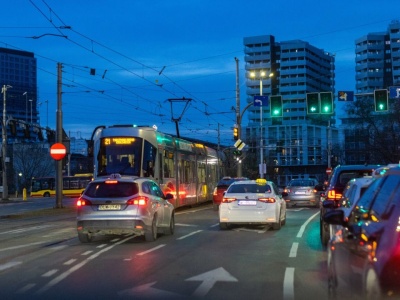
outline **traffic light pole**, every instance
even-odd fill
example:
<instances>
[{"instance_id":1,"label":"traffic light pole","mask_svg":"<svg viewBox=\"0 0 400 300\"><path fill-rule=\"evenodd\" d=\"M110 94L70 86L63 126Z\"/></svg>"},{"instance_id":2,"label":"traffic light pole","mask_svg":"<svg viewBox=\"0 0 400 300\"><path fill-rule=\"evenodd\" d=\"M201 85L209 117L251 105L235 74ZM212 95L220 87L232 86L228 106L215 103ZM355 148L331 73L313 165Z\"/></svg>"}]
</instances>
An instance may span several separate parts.
<instances>
[{"instance_id":1,"label":"traffic light pole","mask_svg":"<svg viewBox=\"0 0 400 300\"><path fill-rule=\"evenodd\" d=\"M236 118L238 129L238 139L241 139L241 124L240 105L240 94L239 75L239 59L235 57L236 65ZM240 162L238 163L237 172L237 177L242 177L242 163Z\"/></svg>"},{"instance_id":2,"label":"traffic light pole","mask_svg":"<svg viewBox=\"0 0 400 300\"><path fill-rule=\"evenodd\" d=\"M63 143L62 118L62 64L58 62L57 67L58 74L57 81L57 101L56 122L56 143ZM63 188L62 165L62 160L55 161L56 167L56 204L55 208L63 208L62 202L63 196Z\"/></svg>"}]
</instances>

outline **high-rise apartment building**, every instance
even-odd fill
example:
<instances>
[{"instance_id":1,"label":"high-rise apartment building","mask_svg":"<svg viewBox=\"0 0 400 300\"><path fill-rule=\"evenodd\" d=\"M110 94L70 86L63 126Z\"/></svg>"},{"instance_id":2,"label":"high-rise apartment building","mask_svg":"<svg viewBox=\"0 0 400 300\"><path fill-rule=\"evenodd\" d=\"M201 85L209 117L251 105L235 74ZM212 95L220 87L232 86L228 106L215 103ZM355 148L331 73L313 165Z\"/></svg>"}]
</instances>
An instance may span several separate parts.
<instances>
[{"instance_id":1,"label":"high-rise apartment building","mask_svg":"<svg viewBox=\"0 0 400 300\"><path fill-rule=\"evenodd\" d=\"M355 40L355 46L356 94L357 100L361 100L372 105L374 98L374 90L385 89L389 90L390 86L400 86L400 21L394 21L390 23L386 32L381 32L369 33ZM358 116L344 116L342 119L342 125L345 138L345 144L346 163L350 164L354 164L367 162L372 163L390 163L394 156L388 155L385 157L379 149L382 145L391 145L395 147L393 136L387 137L385 141L384 135L378 133L381 139L373 138L373 134L368 128L372 127L370 123L362 120ZM374 128L379 128L383 125L382 120L387 119L388 114L382 113L371 113L375 124Z\"/></svg>"},{"instance_id":2,"label":"high-rise apartment building","mask_svg":"<svg viewBox=\"0 0 400 300\"><path fill-rule=\"evenodd\" d=\"M339 138L338 131L334 126L334 114L325 115L321 114L308 115L306 107L306 94L312 92L334 92L334 56L304 41L298 40L276 42L274 36L270 35L244 37L245 55L246 85L247 103L254 102L254 96L262 94L270 97L280 95L283 100L283 117L275 117L271 115L270 106L255 107L250 105L248 115L248 124L242 123L243 132L241 136L249 146L249 151L257 154L259 164L262 156L267 168L266 177L275 181L280 185L285 185L290 179L300 177L314 177L323 181L326 169L335 160L339 160ZM262 144L262 154L259 152Z\"/></svg>"},{"instance_id":3,"label":"high-rise apartment building","mask_svg":"<svg viewBox=\"0 0 400 300\"><path fill-rule=\"evenodd\" d=\"M16 124L16 131L11 132L9 125L8 128L8 137L11 141L14 139L26 139L28 134L24 129L24 122L30 125L38 124L37 98L37 61L32 52L22 51L5 48L0 48L0 86L10 86L6 92L6 116L7 120L12 119L24 121ZM37 137L37 131L33 126L29 126L29 139ZM1 97L1 109L4 110L4 93Z\"/></svg>"}]
</instances>

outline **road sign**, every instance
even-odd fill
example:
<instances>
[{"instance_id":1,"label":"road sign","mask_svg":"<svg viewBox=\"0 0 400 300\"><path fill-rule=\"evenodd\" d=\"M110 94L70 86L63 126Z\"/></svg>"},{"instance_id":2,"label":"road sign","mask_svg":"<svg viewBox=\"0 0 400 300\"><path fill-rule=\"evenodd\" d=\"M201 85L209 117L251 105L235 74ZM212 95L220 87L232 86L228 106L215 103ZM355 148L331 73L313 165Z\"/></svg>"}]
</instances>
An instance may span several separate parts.
<instances>
[{"instance_id":1,"label":"road sign","mask_svg":"<svg viewBox=\"0 0 400 300\"><path fill-rule=\"evenodd\" d=\"M339 91L338 94L338 100L341 101L354 101L354 92L352 91Z\"/></svg>"},{"instance_id":2,"label":"road sign","mask_svg":"<svg viewBox=\"0 0 400 300\"><path fill-rule=\"evenodd\" d=\"M264 106L268 106L269 104L268 100L268 96L254 96L254 101L253 105L256 107Z\"/></svg>"},{"instance_id":3,"label":"road sign","mask_svg":"<svg viewBox=\"0 0 400 300\"><path fill-rule=\"evenodd\" d=\"M391 86L393 87L389 87L389 93L390 99L399 99L400 97L400 86Z\"/></svg>"},{"instance_id":4,"label":"road sign","mask_svg":"<svg viewBox=\"0 0 400 300\"><path fill-rule=\"evenodd\" d=\"M329 166L326 170L326 174L329 175L332 173L332 168L330 167Z\"/></svg>"},{"instance_id":5,"label":"road sign","mask_svg":"<svg viewBox=\"0 0 400 300\"><path fill-rule=\"evenodd\" d=\"M239 140L236 141L234 145L234 147L238 149L238 150L242 150L245 146L246 145L243 141L239 139Z\"/></svg>"},{"instance_id":6,"label":"road sign","mask_svg":"<svg viewBox=\"0 0 400 300\"><path fill-rule=\"evenodd\" d=\"M52 145L50 149L50 154L53 159L58 161L64 158L66 154L66 147L61 143L56 143Z\"/></svg>"}]
</instances>

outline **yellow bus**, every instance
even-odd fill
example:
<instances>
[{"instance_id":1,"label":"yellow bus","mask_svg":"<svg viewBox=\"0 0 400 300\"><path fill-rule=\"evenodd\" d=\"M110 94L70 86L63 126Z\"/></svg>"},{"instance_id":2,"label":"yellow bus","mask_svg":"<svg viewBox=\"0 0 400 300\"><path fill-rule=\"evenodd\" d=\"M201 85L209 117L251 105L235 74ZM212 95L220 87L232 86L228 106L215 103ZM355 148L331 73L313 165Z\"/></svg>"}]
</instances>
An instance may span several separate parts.
<instances>
[{"instance_id":1,"label":"yellow bus","mask_svg":"<svg viewBox=\"0 0 400 300\"><path fill-rule=\"evenodd\" d=\"M93 178L93 174L77 174L74 176L69 176L63 177L63 195L67 197L79 197L83 192L88 184ZM43 177L41 178L33 178L32 180L30 196L33 197L50 197L56 195L56 181L55 177Z\"/></svg>"}]
</instances>

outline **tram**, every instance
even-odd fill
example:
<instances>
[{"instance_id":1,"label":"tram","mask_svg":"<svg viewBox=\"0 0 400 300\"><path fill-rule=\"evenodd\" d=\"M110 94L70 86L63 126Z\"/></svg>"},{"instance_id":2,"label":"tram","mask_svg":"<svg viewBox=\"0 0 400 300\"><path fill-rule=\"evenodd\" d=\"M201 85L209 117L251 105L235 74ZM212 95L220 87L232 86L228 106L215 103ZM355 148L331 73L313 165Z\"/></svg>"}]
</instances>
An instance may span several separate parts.
<instances>
[{"instance_id":1,"label":"tram","mask_svg":"<svg viewBox=\"0 0 400 300\"><path fill-rule=\"evenodd\" d=\"M94 160L94 177L106 176L115 173L125 176L152 177L161 187L165 193L170 193L174 195L175 207L193 205L212 200L212 193L220 177L224 175L223 168L223 162L225 158L223 152L207 146L202 143L183 139L159 132L153 127L144 127L128 125L115 125L110 127L100 126L93 131L92 138L92 152Z\"/></svg>"}]
</instances>

